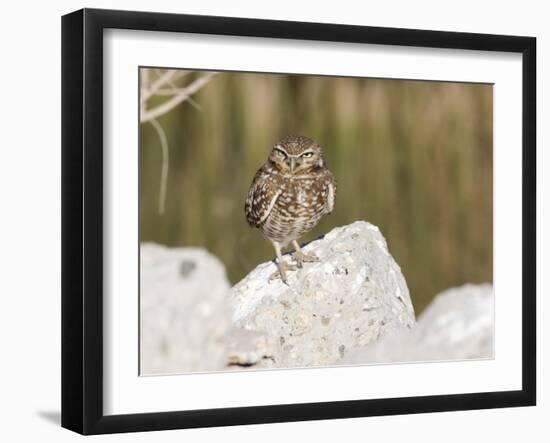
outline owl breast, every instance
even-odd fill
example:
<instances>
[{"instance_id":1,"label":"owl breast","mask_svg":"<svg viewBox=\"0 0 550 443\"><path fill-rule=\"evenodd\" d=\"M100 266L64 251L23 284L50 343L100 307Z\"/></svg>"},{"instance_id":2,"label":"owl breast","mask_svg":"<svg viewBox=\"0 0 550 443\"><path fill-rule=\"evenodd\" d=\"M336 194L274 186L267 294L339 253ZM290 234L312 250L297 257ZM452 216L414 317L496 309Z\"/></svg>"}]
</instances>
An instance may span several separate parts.
<instances>
[{"instance_id":1,"label":"owl breast","mask_svg":"<svg viewBox=\"0 0 550 443\"><path fill-rule=\"evenodd\" d=\"M263 233L268 239L279 242L284 246L311 230L316 226L321 218L327 211L327 201L330 192L326 182L320 178L284 178L280 188L281 192L274 204L261 229Z\"/></svg>"}]
</instances>

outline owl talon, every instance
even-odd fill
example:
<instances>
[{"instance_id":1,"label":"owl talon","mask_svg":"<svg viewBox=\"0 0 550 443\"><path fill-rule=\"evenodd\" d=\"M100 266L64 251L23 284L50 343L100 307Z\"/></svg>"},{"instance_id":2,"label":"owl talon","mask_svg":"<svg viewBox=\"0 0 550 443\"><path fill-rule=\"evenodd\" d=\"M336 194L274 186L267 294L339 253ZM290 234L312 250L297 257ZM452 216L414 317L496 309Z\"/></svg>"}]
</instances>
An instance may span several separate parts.
<instances>
[{"instance_id":1,"label":"owl talon","mask_svg":"<svg viewBox=\"0 0 550 443\"><path fill-rule=\"evenodd\" d=\"M293 255L293 257L297 263L298 268L302 268L304 263L308 263L317 262L319 261L319 258L312 252L306 253L308 254L301 252L303 251L296 251Z\"/></svg>"},{"instance_id":2,"label":"owl talon","mask_svg":"<svg viewBox=\"0 0 550 443\"><path fill-rule=\"evenodd\" d=\"M298 268L294 265L290 264L283 261L277 263L277 266L278 270L271 274L269 278L269 282L270 281L280 278L283 282L284 283L288 285L288 283L286 271L294 271Z\"/></svg>"}]
</instances>

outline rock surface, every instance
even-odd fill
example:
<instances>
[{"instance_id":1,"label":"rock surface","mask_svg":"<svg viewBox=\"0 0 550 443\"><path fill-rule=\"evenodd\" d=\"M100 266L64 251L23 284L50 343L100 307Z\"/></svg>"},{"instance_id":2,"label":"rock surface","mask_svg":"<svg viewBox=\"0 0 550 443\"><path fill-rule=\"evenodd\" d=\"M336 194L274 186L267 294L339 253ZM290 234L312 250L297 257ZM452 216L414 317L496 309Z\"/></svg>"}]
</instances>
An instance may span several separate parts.
<instances>
[{"instance_id":1,"label":"rock surface","mask_svg":"<svg viewBox=\"0 0 550 443\"><path fill-rule=\"evenodd\" d=\"M344 364L358 364L392 362L398 362L493 358L494 317L494 298L492 285L488 284L476 285L468 284L461 287L449 289L437 295L429 306L420 316L416 327L412 330L404 329L392 333L362 350L352 353L340 361Z\"/></svg>"},{"instance_id":2,"label":"rock surface","mask_svg":"<svg viewBox=\"0 0 550 443\"><path fill-rule=\"evenodd\" d=\"M227 279L224 266L217 258L200 248L169 248L152 244L142 244L140 250L141 264L140 315L141 374L162 374L166 373L220 370L226 366L227 358L227 349L223 340L232 327L227 296L230 285Z\"/></svg>"},{"instance_id":3,"label":"rock surface","mask_svg":"<svg viewBox=\"0 0 550 443\"><path fill-rule=\"evenodd\" d=\"M222 263L202 248L169 248L152 244L141 244L140 340L141 373L145 375L242 369L299 367L460 359L491 358L493 354L494 297L492 285L467 285L445 291L436 297L416 322L413 308L405 280L398 266L390 255L385 241L378 228L366 222L356 222L333 230L321 239L312 242L303 248L305 252L314 252L320 260L288 274L289 285L269 278L276 268L272 262L262 264L231 289ZM292 260L288 254L284 260Z\"/></svg>"},{"instance_id":4,"label":"rock surface","mask_svg":"<svg viewBox=\"0 0 550 443\"><path fill-rule=\"evenodd\" d=\"M227 336L225 340L227 348L227 365L232 368L257 366L256 367L269 365L272 361L275 349L275 342L274 338L267 335L266 333L238 328L233 328Z\"/></svg>"},{"instance_id":5,"label":"rock surface","mask_svg":"<svg viewBox=\"0 0 550 443\"><path fill-rule=\"evenodd\" d=\"M267 346L269 357L257 361L257 367L297 367L331 365L389 332L398 328L411 328L415 323L414 312L406 283L399 267L389 253L386 242L377 227L366 222L360 221L333 230L321 239L312 242L302 249L306 252L313 251L320 260L315 263L306 263L302 269L288 274L288 286L278 279L269 281L269 277L277 269L272 262L261 264L231 290L230 297L233 309L233 323L239 328L264 334L271 339Z\"/></svg>"}]
</instances>

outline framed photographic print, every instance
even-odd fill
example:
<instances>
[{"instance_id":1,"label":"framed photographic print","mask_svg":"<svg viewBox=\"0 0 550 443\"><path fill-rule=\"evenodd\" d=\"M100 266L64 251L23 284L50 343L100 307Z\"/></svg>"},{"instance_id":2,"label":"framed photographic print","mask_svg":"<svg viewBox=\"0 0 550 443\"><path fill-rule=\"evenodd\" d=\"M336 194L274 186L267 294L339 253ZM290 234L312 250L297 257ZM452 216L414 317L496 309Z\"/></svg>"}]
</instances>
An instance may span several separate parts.
<instances>
[{"instance_id":1,"label":"framed photographic print","mask_svg":"<svg viewBox=\"0 0 550 443\"><path fill-rule=\"evenodd\" d=\"M535 38L202 16L84 9L62 17L62 252L62 426L84 434L93 434L535 405L536 393L536 273Z\"/></svg>"}]
</instances>

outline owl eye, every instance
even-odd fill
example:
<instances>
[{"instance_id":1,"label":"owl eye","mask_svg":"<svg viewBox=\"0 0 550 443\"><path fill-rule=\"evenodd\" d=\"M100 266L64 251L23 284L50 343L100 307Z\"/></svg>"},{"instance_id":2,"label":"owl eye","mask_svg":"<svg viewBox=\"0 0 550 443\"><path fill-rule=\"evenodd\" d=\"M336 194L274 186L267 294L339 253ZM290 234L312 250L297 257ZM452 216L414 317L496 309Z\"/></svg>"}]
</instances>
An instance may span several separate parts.
<instances>
[{"instance_id":1,"label":"owl eye","mask_svg":"<svg viewBox=\"0 0 550 443\"><path fill-rule=\"evenodd\" d=\"M279 149L275 149L276 154L280 157L285 158L286 156L286 155L283 151Z\"/></svg>"},{"instance_id":2,"label":"owl eye","mask_svg":"<svg viewBox=\"0 0 550 443\"><path fill-rule=\"evenodd\" d=\"M303 156L301 157L305 158L309 158L313 156L313 152L307 152L301 155Z\"/></svg>"}]
</instances>

